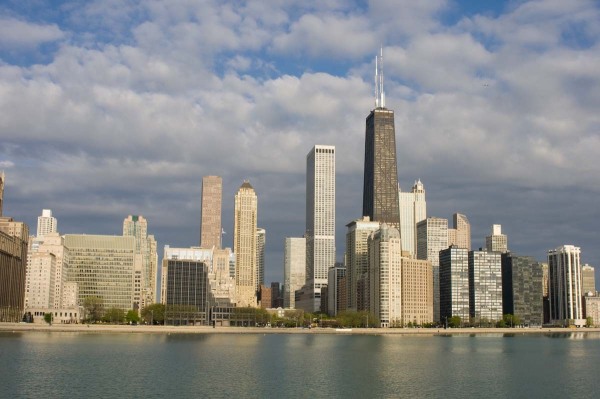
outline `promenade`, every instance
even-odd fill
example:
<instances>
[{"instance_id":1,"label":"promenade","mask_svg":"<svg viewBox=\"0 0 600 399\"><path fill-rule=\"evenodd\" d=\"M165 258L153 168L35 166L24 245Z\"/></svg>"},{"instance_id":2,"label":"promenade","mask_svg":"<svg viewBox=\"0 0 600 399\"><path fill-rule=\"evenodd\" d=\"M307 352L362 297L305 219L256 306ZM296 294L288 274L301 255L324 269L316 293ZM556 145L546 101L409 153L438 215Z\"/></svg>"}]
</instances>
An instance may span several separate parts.
<instances>
[{"instance_id":1,"label":"promenade","mask_svg":"<svg viewBox=\"0 0 600 399\"><path fill-rule=\"evenodd\" d=\"M346 329L324 328L276 328L254 327L218 327L214 328L205 326L154 326L140 325L64 324L55 324L51 325L43 324L13 323L0 323L0 333L16 332L95 333L150 334L333 334L346 335L350 334L367 335L475 335L514 335L537 334L566 333L587 333L600 334L600 328L468 328L454 328L450 329L436 328L358 328Z\"/></svg>"}]
</instances>

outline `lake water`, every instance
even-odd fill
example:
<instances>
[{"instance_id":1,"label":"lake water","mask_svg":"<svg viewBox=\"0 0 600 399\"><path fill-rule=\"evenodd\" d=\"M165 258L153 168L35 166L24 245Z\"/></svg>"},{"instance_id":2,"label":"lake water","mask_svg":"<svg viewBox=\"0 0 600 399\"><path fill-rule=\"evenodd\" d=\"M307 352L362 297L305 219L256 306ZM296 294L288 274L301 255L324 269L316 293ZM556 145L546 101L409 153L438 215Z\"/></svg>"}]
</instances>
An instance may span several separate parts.
<instances>
[{"instance_id":1,"label":"lake water","mask_svg":"<svg viewBox=\"0 0 600 399\"><path fill-rule=\"evenodd\" d=\"M390 336L283 334L170 334L27 333L0 333L0 398L113 398L117 397L176 398L200 397L223 398L294 398L317 397L380 398L442 397L449 398L527 398L550 397L588 398L600 396L600 334L584 333L546 335L487 336Z\"/></svg>"}]
</instances>

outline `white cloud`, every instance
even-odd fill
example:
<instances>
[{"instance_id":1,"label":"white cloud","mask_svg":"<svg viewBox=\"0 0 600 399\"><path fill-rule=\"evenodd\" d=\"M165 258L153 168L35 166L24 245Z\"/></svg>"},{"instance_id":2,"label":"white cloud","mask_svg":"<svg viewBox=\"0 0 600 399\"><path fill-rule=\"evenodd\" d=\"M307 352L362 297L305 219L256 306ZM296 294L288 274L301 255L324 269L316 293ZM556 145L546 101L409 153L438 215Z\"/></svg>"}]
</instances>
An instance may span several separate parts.
<instances>
[{"instance_id":1,"label":"white cloud","mask_svg":"<svg viewBox=\"0 0 600 399\"><path fill-rule=\"evenodd\" d=\"M31 23L14 18L0 17L0 48L4 47L12 49L23 47L32 48L44 43L56 41L65 38L66 34L56 24L39 24Z\"/></svg>"}]
</instances>

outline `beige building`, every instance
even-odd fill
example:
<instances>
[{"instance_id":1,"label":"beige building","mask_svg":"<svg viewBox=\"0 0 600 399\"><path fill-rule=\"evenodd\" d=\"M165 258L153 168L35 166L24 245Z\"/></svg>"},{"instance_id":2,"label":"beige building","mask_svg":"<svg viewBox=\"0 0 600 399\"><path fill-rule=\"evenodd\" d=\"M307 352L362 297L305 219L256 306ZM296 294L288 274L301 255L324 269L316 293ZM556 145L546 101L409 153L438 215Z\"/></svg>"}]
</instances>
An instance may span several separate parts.
<instances>
[{"instance_id":1,"label":"beige building","mask_svg":"<svg viewBox=\"0 0 600 399\"><path fill-rule=\"evenodd\" d=\"M142 215L130 215L123 221L123 236L131 236L135 238L134 286L134 309L141 309L157 301L157 274L158 266L157 243L153 235L148 235L148 222Z\"/></svg>"},{"instance_id":2,"label":"beige building","mask_svg":"<svg viewBox=\"0 0 600 399\"><path fill-rule=\"evenodd\" d=\"M46 234L51 233L57 232L57 219L52 216L52 211L49 209L42 209L42 215L38 217L37 226L37 233L36 237L40 238L45 236Z\"/></svg>"},{"instance_id":3,"label":"beige building","mask_svg":"<svg viewBox=\"0 0 600 399\"><path fill-rule=\"evenodd\" d=\"M413 186L411 192L402 192L399 188L400 231L403 251L408 251L412 257L416 256L417 249L416 246L417 238L416 226L419 222L426 219L427 215L426 209L425 190L422 182L418 179Z\"/></svg>"},{"instance_id":4,"label":"beige building","mask_svg":"<svg viewBox=\"0 0 600 399\"><path fill-rule=\"evenodd\" d=\"M21 321L23 315L25 291L28 244L29 237L28 226L22 222L17 222L8 217L0 217L0 321L9 321L14 322ZM2 175L2 185L4 181L4 175Z\"/></svg>"},{"instance_id":5,"label":"beige building","mask_svg":"<svg viewBox=\"0 0 600 399\"><path fill-rule=\"evenodd\" d=\"M585 296L591 293L591 295L596 295L595 276L595 271L593 267L588 264L586 264L581 267L582 288L582 292Z\"/></svg>"},{"instance_id":6,"label":"beige building","mask_svg":"<svg viewBox=\"0 0 600 399\"><path fill-rule=\"evenodd\" d=\"M202 180L201 235L200 246L203 248L221 248L222 226L221 220L222 204L222 178L219 176L204 176Z\"/></svg>"},{"instance_id":7,"label":"beige building","mask_svg":"<svg viewBox=\"0 0 600 399\"><path fill-rule=\"evenodd\" d=\"M304 237L285 237L284 264L284 281L283 294L284 308L289 309L295 309L295 292L300 289L304 285L306 278L306 241Z\"/></svg>"},{"instance_id":8,"label":"beige building","mask_svg":"<svg viewBox=\"0 0 600 399\"><path fill-rule=\"evenodd\" d=\"M405 325L410 322L419 325L433 322L433 275L431 261L414 259L410 257L402 257L401 274L401 302L402 320Z\"/></svg>"},{"instance_id":9,"label":"beige building","mask_svg":"<svg viewBox=\"0 0 600 399\"><path fill-rule=\"evenodd\" d=\"M466 216L462 214L456 213L453 216L453 228L448 228L448 247L453 245L459 248L463 248L471 251L471 233L470 224Z\"/></svg>"},{"instance_id":10,"label":"beige building","mask_svg":"<svg viewBox=\"0 0 600 399\"><path fill-rule=\"evenodd\" d=\"M54 308L55 294L56 260L56 256L51 253L37 252L29 255L29 260L26 275L26 284L25 309L34 308Z\"/></svg>"},{"instance_id":11,"label":"beige building","mask_svg":"<svg viewBox=\"0 0 600 399\"><path fill-rule=\"evenodd\" d=\"M366 301L368 297L367 292L360 292L359 287L367 288L365 284L360 284L360 281L366 280L369 266L368 248L368 239L371 234L380 228L380 223L372 221L367 215L346 225L347 229L346 238L346 251L345 255L347 288L346 292L347 302L347 309L356 310L367 310Z\"/></svg>"},{"instance_id":12,"label":"beige building","mask_svg":"<svg viewBox=\"0 0 600 399\"><path fill-rule=\"evenodd\" d=\"M368 274L369 296L369 312L379 319L379 326L383 328L398 326L402 326L402 285L401 281L402 275L401 241L399 231L395 228L383 223L379 230L372 232L368 239L369 267Z\"/></svg>"},{"instance_id":13,"label":"beige building","mask_svg":"<svg viewBox=\"0 0 600 399\"><path fill-rule=\"evenodd\" d=\"M600 297L596 296L584 296L585 315L586 319L591 317L592 321L592 327L600 327Z\"/></svg>"},{"instance_id":14,"label":"beige building","mask_svg":"<svg viewBox=\"0 0 600 399\"><path fill-rule=\"evenodd\" d=\"M62 292L66 279L66 273L68 269L68 251L64 245L64 238L57 232L50 232L45 234L42 238L36 238L37 244L34 249L32 247L32 252L51 254L55 256L56 263L55 274L53 279L54 285L54 303L49 307L56 309L64 307L66 306L62 302Z\"/></svg>"},{"instance_id":15,"label":"beige building","mask_svg":"<svg viewBox=\"0 0 600 399\"><path fill-rule=\"evenodd\" d=\"M241 186L235 196L234 217L234 252L236 256L236 271L235 275L238 306L249 307L257 307L257 285L256 281L257 271L257 257L256 253L257 245L256 241L257 219L257 197L255 191L247 180Z\"/></svg>"},{"instance_id":16,"label":"beige building","mask_svg":"<svg viewBox=\"0 0 600 399\"><path fill-rule=\"evenodd\" d=\"M501 225L495 223L492 227L491 235L486 237L486 248L488 252L499 252L504 253L508 252L507 235L502 234Z\"/></svg>"},{"instance_id":17,"label":"beige building","mask_svg":"<svg viewBox=\"0 0 600 399\"><path fill-rule=\"evenodd\" d=\"M65 244L69 252L69 272L66 281L78 283L78 304L83 305L85 298L96 296L102 298L105 309L116 308L126 310L133 309L134 289L134 273L136 246L135 237L131 236L77 235L65 235Z\"/></svg>"}]
</instances>

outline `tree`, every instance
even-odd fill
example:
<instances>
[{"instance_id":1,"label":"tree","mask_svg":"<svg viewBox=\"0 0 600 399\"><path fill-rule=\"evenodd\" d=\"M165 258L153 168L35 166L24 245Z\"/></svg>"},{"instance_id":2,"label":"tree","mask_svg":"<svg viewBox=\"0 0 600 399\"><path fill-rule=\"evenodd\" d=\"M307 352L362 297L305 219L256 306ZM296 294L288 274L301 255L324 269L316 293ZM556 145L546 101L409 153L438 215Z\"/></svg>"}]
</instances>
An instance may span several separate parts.
<instances>
[{"instance_id":1,"label":"tree","mask_svg":"<svg viewBox=\"0 0 600 399\"><path fill-rule=\"evenodd\" d=\"M142 319L148 324L164 324L165 316L165 304L156 303L155 304L151 304L143 308L141 312Z\"/></svg>"},{"instance_id":2,"label":"tree","mask_svg":"<svg viewBox=\"0 0 600 399\"><path fill-rule=\"evenodd\" d=\"M125 318L125 314L124 310L119 308L114 307L109 309L105 312L105 313L103 317L103 321L114 324L122 324Z\"/></svg>"},{"instance_id":3,"label":"tree","mask_svg":"<svg viewBox=\"0 0 600 399\"><path fill-rule=\"evenodd\" d=\"M590 316L589 315L586 319L586 327L592 327L594 326L594 322L592 317Z\"/></svg>"},{"instance_id":4,"label":"tree","mask_svg":"<svg viewBox=\"0 0 600 399\"><path fill-rule=\"evenodd\" d=\"M519 317L511 314L504 314L502 320L501 320L497 323L497 327L512 327L510 328L517 326L521 324L521 321Z\"/></svg>"},{"instance_id":5,"label":"tree","mask_svg":"<svg viewBox=\"0 0 600 399\"><path fill-rule=\"evenodd\" d=\"M453 328L457 328L461 326L461 317L459 316L453 316L448 319L448 323L449 327Z\"/></svg>"},{"instance_id":6,"label":"tree","mask_svg":"<svg viewBox=\"0 0 600 399\"><path fill-rule=\"evenodd\" d=\"M53 315L52 313L45 313L44 316L44 321L50 325L52 325Z\"/></svg>"},{"instance_id":7,"label":"tree","mask_svg":"<svg viewBox=\"0 0 600 399\"><path fill-rule=\"evenodd\" d=\"M84 302L83 306L86 312L87 316L88 322L93 323L97 322L102 318L104 311L104 302L102 298L97 296L92 296L84 298Z\"/></svg>"},{"instance_id":8,"label":"tree","mask_svg":"<svg viewBox=\"0 0 600 399\"><path fill-rule=\"evenodd\" d=\"M136 324L139 322L140 318L137 311L133 310L129 310L126 315L125 317L127 322L130 324Z\"/></svg>"}]
</instances>

